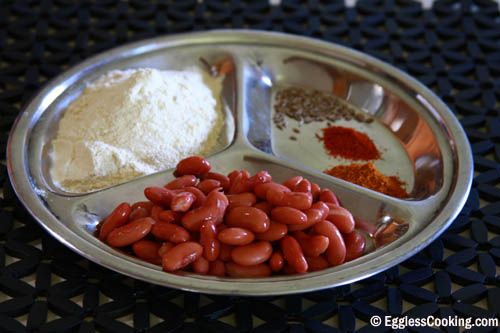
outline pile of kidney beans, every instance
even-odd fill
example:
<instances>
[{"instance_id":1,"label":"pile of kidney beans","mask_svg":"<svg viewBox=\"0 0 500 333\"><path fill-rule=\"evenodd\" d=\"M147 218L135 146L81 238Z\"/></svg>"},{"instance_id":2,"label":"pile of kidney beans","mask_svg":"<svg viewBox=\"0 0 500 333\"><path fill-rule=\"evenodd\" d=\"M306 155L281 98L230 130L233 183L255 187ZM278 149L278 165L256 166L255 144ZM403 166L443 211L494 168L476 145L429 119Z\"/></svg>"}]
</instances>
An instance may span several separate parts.
<instances>
[{"instance_id":1,"label":"pile of kidney beans","mask_svg":"<svg viewBox=\"0 0 500 333\"><path fill-rule=\"evenodd\" d=\"M124 202L117 206L99 226L98 238L113 247L132 251L138 258L162 266L165 271L189 270L199 274L236 277L264 277L276 274L290 274L311 272L338 265L357 258L365 252L365 238L354 230L355 224L352 214L340 205L334 193L328 189L323 189L300 176L289 178L281 184L272 181L271 175L266 171L261 171L252 176L246 170L235 170L228 175L212 172L209 162L202 157L192 156L179 162L174 174L177 178L165 185L145 188L144 194L148 201L137 202L132 205Z\"/></svg>"}]
</instances>

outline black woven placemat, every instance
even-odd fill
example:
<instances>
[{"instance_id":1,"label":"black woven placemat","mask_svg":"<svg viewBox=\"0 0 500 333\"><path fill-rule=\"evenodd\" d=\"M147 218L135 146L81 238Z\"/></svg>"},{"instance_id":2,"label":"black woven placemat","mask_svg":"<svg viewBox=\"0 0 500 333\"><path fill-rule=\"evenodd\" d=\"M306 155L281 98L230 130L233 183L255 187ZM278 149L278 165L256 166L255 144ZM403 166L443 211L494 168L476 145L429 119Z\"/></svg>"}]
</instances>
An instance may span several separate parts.
<instances>
[{"instance_id":1,"label":"black woven placemat","mask_svg":"<svg viewBox=\"0 0 500 333\"><path fill-rule=\"evenodd\" d=\"M358 283L323 291L291 296L258 298L208 296L160 287L125 277L86 260L65 248L40 227L21 205L13 193L4 166L0 167L0 180L4 185L3 197L0 201L0 332L251 332L299 332L374 331L368 320L375 315L384 316L489 318L500 317L500 280L498 274L500 259L500 119L499 111L500 83L500 18L498 4L492 1L437 1L431 10L423 10L418 2L365 0L358 2L355 8L344 7L343 1L283 1L282 5L273 7L266 1L137 1L102 0L98 1L47 0L37 1L0 1L0 152L3 159L9 130L22 105L48 80L74 64L100 51L135 40L172 33L220 28L243 28L281 31L315 37L353 47L391 63L417 78L440 95L455 113L466 130L474 155L475 176L472 190L465 207L450 228L430 246L402 264ZM431 331L437 329L413 327L409 331ZM445 331L458 332L458 327L448 327ZM482 330L499 332L498 328L490 327ZM383 324L378 331L390 331Z\"/></svg>"}]
</instances>

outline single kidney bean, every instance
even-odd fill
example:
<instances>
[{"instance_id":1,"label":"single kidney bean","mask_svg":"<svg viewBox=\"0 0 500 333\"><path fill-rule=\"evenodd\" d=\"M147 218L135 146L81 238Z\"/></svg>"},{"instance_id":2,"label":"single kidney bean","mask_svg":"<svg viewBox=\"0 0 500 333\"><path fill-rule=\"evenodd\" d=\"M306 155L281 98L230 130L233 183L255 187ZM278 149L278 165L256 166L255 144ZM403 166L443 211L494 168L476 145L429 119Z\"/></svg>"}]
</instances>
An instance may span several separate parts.
<instances>
[{"instance_id":1,"label":"single kidney bean","mask_svg":"<svg viewBox=\"0 0 500 333\"><path fill-rule=\"evenodd\" d=\"M99 239L102 241L106 240L110 232L116 228L128 222L129 218L132 209L129 203L124 202L124 203L119 204L103 222L100 228Z\"/></svg>"},{"instance_id":2,"label":"single kidney bean","mask_svg":"<svg viewBox=\"0 0 500 333\"><path fill-rule=\"evenodd\" d=\"M169 271L175 271L185 267L197 260L202 254L203 250L202 246L198 243L190 241L181 243L173 247L173 248L163 255L162 260L162 265L164 270Z\"/></svg>"},{"instance_id":3,"label":"single kidney bean","mask_svg":"<svg viewBox=\"0 0 500 333\"><path fill-rule=\"evenodd\" d=\"M297 176L289 178L282 183L282 184L288 188L292 191L295 191L295 189L299 183L303 180L303 177L301 176Z\"/></svg>"},{"instance_id":4,"label":"single kidney bean","mask_svg":"<svg viewBox=\"0 0 500 333\"><path fill-rule=\"evenodd\" d=\"M163 242L158 250L158 255L161 257L175 246L175 244L171 242Z\"/></svg>"},{"instance_id":5,"label":"single kidney bean","mask_svg":"<svg viewBox=\"0 0 500 333\"><path fill-rule=\"evenodd\" d=\"M270 222L270 226L268 230L262 233L256 233L255 236L257 240L272 241L276 241L282 239L288 232L288 226L285 224L281 223L271 220Z\"/></svg>"},{"instance_id":6,"label":"single kidney bean","mask_svg":"<svg viewBox=\"0 0 500 333\"><path fill-rule=\"evenodd\" d=\"M185 212L189 210L191 206L194 202L196 198L192 193L188 192L180 192L175 195L172 199L170 207L172 211L177 212Z\"/></svg>"},{"instance_id":7,"label":"single kidney bean","mask_svg":"<svg viewBox=\"0 0 500 333\"><path fill-rule=\"evenodd\" d=\"M242 206L253 206L256 202L257 200L256 195L250 192L243 192L245 193L235 194L231 194L227 195L228 201L229 199L229 204L228 209L231 209L235 207Z\"/></svg>"},{"instance_id":8,"label":"single kidney bean","mask_svg":"<svg viewBox=\"0 0 500 333\"><path fill-rule=\"evenodd\" d=\"M286 207L276 207L271 210L271 218L276 221L281 223L293 225L298 224L302 224L307 222L307 215L303 212L295 208L284 206Z\"/></svg>"},{"instance_id":9,"label":"single kidney bean","mask_svg":"<svg viewBox=\"0 0 500 333\"><path fill-rule=\"evenodd\" d=\"M209 172L211 168L210 164L207 160L202 157L196 156L191 156L180 161L177 165L176 172L180 175L193 175L198 176L205 173Z\"/></svg>"},{"instance_id":10,"label":"single kidney bean","mask_svg":"<svg viewBox=\"0 0 500 333\"><path fill-rule=\"evenodd\" d=\"M293 236L287 235L281 241L281 250L287 263L292 267L295 272L299 273L303 273L307 272L308 268L308 264L304 257L302 250L299 243Z\"/></svg>"},{"instance_id":11,"label":"single kidney bean","mask_svg":"<svg viewBox=\"0 0 500 333\"><path fill-rule=\"evenodd\" d=\"M211 191L216 188L221 187L221 182L217 180L213 179L206 179L197 184L197 188L201 190L204 194L208 194Z\"/></svg>"},{"instance_id":12,"label":"single kidney bean","mask_svg":"<svg viewBox=\"0 0 500 333\"><path fill-rule=\"evenodd\" d=\"M204 174L199 177L203 180L208 179L212 179L216 180L220 182L220 185L226 193L229 189L230 184L230 180L229 177L219 173L209 172Z\"/></svg>"},{"instance_id":13,"label":"single kidney bean","mask_svg":"<svg viewBox=\"0 0 500 333\"><path fill-rule=\"evenodd\" d=\"M231 257L234 262L240 265L247 266L255 265L263 263L269 259L273 251L273 249L270 243L266 241L260 241L248 245L240 246L234 248L231 252Z\"/></svg>"},{"instance_id":14,"label":"single kidney bean","mask_svg":"<svg viewBox=\"0 0 500 333\"><path fill-rule=\"evenodd\" d=\"M354 217L355 223L355 228L359 230L361 230L367 233L371 236L373 236L377 230L377 226L376 225L357 217Z\"/></svg>"},{"instance_id":15,"label":"single kidney bean","mask_svg":"<svg viewBox=\"0 0 500 333\"><path fill-rule=\"evenodd\" d=\"M149 233L151 229L153 224L155 223L153 219L148 217L142 219L133 221L127 224L114 229L108 234L107 239L108 244L114 247L122 247L130 245L139 240L143 238Z\"/></svg>"},{"instance_id":16,"label":"single kidney bean","mask_svg":"<svg viewBox=\"0 0 500 333\"><path fill-rule=\"evenodd\" d=\"M140 258L152 263L156 264L161 265L161 257L158 252L161 246L159 243L153 241L143 240L139 240L132 245L132 249L135 255Z\"/></svg>"},{"instance_id":17,"label":"single kidney bean","mask_svg":"<svg viewBox=\"0 0 500 333\"><path fill-rule=\"evenodd\" d=\"M310 272L317 271L325 269L329 267L328 261L322 256L311 257L309 256L305 256L305 258L308 264L308 271Z\"/></svg>"},{"instance_id":18,"label":"single kidney bean","mask_svg":"<svg viewBox=\"0 0 500 333\"><path fill-rule=\"evenodd\" d=\"M141 201L134 203L131 208L132 208L132 211L138 208L143 208L149 211L151 210L153 206L153 202L149 201Z\"/></svg>"},{"instance_id":19,"label":"single kidney bean","mask_svg":"<svg viewBox=\"0 0 500 333\"><path fill-rule=\"evenodd\" d=\"M282 191L286 192L286 191L290 192L290 189L287 187L278 183L273 182L271 181L272 182L261 184L259 184L254 187L254 192L256 196L260 199L265 200L267 200L267 191L272 188L273 189Z\"/></svg>"},{"instance_id":20,"label":"single kidney bean","mask_svg":"<svg viewBox=\"0 0 500 333\"><path fill-rule=\"evenodd\" d=\"M282 251L277 250L275 251L274 251L270 258L269 263L269 265L272 271L277 272L279 272L283 267L285 263L285 260L281 252Z\"/></svg>"},{"instance_id":21,"label":"single kidney bean","mask_svg":"<svg viewBox=\"0 0 500 333\"><path fill-rule=\"evenodd\" d=\"M159 222L152 227L151 232L156 238L163 240L167 240L173 243L181 243L190 240L190 235L188 231L182 227L178 225L170 223Z\"/></svg>"},{"instance_id":22,"label":"single kidney bean","mask_svg":"<svg viewBox=\"0 0 500 333\"><path fill-rule=\"evenodd\" d=\"M207 197L201 190L196 187L192 186L189 186L182 188L182 191L188 192L192 193L195 197L196 198L192 205L192 208L196 208L202 206L205 202Z\"/></svg>"},{"instance_id":23,"label":"single kidney bean","mask_svg":"<svg viewBox=\"0 0 500 333\"><path fill-rule=\"evenodd\" d=\"M320 200L320 193L321 189L319 185L315 183L311 183L311 192L313 200L313 202Z\"/></svg>"},{"instance_id":24,"label":"single kidney bean","mask_svg":"<svg viewBox=\"0 0 500 333\"><path fill-rule=\"evenodd\" d=\"M204 206L193 209L186 213L181 219L181 223L187 230L195 232L199 232L201 227L202 223L209 220L213 222L217 219L220 214L219 212L219 208L216 206L211 205L211 206L204 205Z\"/></svg>"},{"instance_id":25,"label":"single kidney bean","mask_svg":"<svg viewBox=\"0 0 500 333\"><path fill-rule=\"evenodd\" d=\"M170 204L172 199L174 195L174 192L170 191L170 190L163 187L155 186L151 186L153 187L148 187L144 190L144 194L146 198L152 202L153 204L168 208L170 207Z\"/></svg>"},{"instance_id":26,"label":"single kidney bean","mask_svg":"<svg viewBox=\"0 0 500 333\"><path fill-rule=\"evenodd\" d=\"M327 205L320 201L313 203L311 208L304 211L305 215L306 215L307 219L306 223L298 224L289 226L289 231L293 231L304 230L325 219L327 216L329 210Z\"/></svg>"},{"instance_id":27,"label":"single kidney bean","mask_svg":"<svg viewBox=\"0 0 500 333\"><path fill-rule=\"evenodd\" d=\"M274 206L268 202L266 201L262 201L253 205L254 208L256 208L260 209L266 213L268 215L272 214L271 213L272 208L274 208Z\"/></svg>"},{"instance_id":28,"label":"single kidney bean","mask_svg":"<svg viewBox=\"0 0 500 333\"><path fill-rule=\"evenodd\" d=\"M208 261L212 261L216 260L219 256L220 250L220 243L217 239L217 231L213 222L209 220L205 221L201 224L200 231L200 243L203 247L203 254Z\"/></svg>"},{"instance_id":29,"label":"single kidney bean","mask_svg":"<svg viewBox=\"0 0 500 333\"><path fill-rule=\"evenodd\" d=\"M209 263L209 270L208 275L220 277L224 277L226 274L226 270L224 262L220 260L216 260Z\"/></svg>"},{"instance_id":30,"label":"single kidney bean","mask_svg":"<svg viewBox=\"0 0 500 333\"><path fill-rule=\"evenodd\" d=\"M225 266L227 275L231 277L238 278L253 278L266 277L270 276L272 272L270 267L266 264L262 264L247 266L240 265L234 262L226 262Z\"/></svg>"},{"instance_id":31,"label":"single kidney bean","mask_svg":"<svg viewBox=\"0 0 500 333\"><path fill-rule=\"evenodd\" d=\"M234 247L234 246L228 244L220 243L220 250L219 259L225 262L230 261L231 259L231 253Z\"/></svg>"},{"instance_id":32,"label":"single kidney bean","mask_svg":"<svg viewBox=\"0 0 500 333\"><path fill-rule=\"evenodd\" d=\"M207 260L202 256L200 256L197 260L192 263L192 267L194 272L198 274L207 274L209 271L210 264L208 260Z\"/></svg>"},{"instance_id":33,"label":"single kidney bean","mask_svg":"<svg viewBox=\"0 0 500 333\"><path fill-rule=\"evenodd\" d=\"M259 171L253 176L248 179L251 189L253 190L256 185L267 183L271 182L272 178L270 174L266 171Z\"/></svg>"},{"instance_id":34,"label":"single kidney bean","mask_svg":"<svg viewBox=\"0 0 500 333\"><path fill-rule=\"evenodd\" d=\"M296 192L289 192L281 191L276 189L270 188L266 194L267 201L276 206L285 206L294 208L300 210L304 210L310 208L312 204L312 196L310 193Z\"/></svg>"},{"instance_id":35,"label":"single kidney bean","mask_svg":"<svg viewBox=\"0 0 500 333\"><path fill-rule=\"evenodd\" d=\"M158 214L159 222L172 223L178 223L180 222L183 215L183 214L178 212L174 212L171 210L163 210Z\"/></svg>"},{"instance_id":36,"label":"single kidney bean","mask_svg":"<svg viewBox=\"0 0 500 333\"><path fill-rule=\"evenodd\" d=\"M170 190L181 189L190 186L195 186L197 179L194 175L184 175L182 176L177 178L165 185L165 188Z\"/></svg>"},{"instance_id":37,"label":"single kidney bean","mask_svg":"<svg viewBox=\"0 0 500 333\"><path fill-rule=\"evenodd\" d=\"M340 206L339 201L336 195L329 189L323 189L320 191L320 195L319 200L320 200L326 203L331 203L337 206Z\"/></svg>"},{"instance_id":38,"label":"single kidney bean","mask_svg":"<svg viewBox=\"0 0 500 333\"><path fill-rule=\"evenodd\" d=\"M244 206L232 208L226 215L225 222L227 226L234 227L239 227L248 229L256 233L261 232L266 232L269 228L269 219L266 213L261 210L257 208Z\"/></svg>"},{"instance_id":39,"label":"single kidney bean","mask_svg":"<svg viewBox=\"0 0 500 333\"><path fill-rule=\"evenodd\" d=\"M226 244L238 246L251 244L255 238L254 234L249 230L242 228L235 227L231 227L223 230L218 233L217 238L221 242Z\"/></svg>"},{"instance_id":40,"label":"single kidney bean","mask_svg":"<svg viewBox=\"0 0 500 333\"><path fill-rule=\"evenodd\" d=\"M340 206L332 204L327 204L329 208L329 212L326 219L333 223L341 232L346 233L350 233L354 230L355 224L354 218L350 212L346 209Z\"/></svg>"},{"instance_id":41,"label":"single kidney bean","mask_svg":"<svg viewBox=\"0 0 500 333\"><path fill-rule=\"evenodd\" d=\"M160 220L160 215L164 210L164 208L162 206L158 205L153 205L152 210L151 208L150 216L155 222L159 222Z\"/></svg>"},{"instance_id":42,"label":"single kidney bean","mask_svg":"<svg viewBox=\"0 0 500 333\"><path fill-rule=\"evenodd\" d=\"M345 262L351 261L358 258L363 255L365 250L366 244L366 239L356 231L354 231L346 235L344 235L344 239L346 248L346 253Z\"/></svg>"},{"instance_id":43,"label":"single kidney bean","mask_svg":"<svg viewBox=\"0 0 500 333\"><path fill-rule=\"evenodd\" d=\"M305 256L318 256L324 253L327 249L329 245L329 238L323 235L312 235L310 236L301 231L297 231L293 233L293 237L298 241Z\"/></svg>"},{"instance_id":44,"label":"single kidney bean","mask_svg":"<svg viewBox=\"0 0 500 333\"><path fill-rule=\"evenodd\" d=\"M323 235L329 238L330 242L326 252L326 258L330 265L335 266L342 264L344 262L346 254L346 247L342 236L340 232L336 226L332 223L327 220L316 223L313 227L314 231L318 234Z\"/></svg>"},{"instance_id":45,"label":"single kidney bean","mask_svg":"<svg viewBox=\"0 0 500 333\"><path fill-rule=\"evenodd\" d=\"M133 209L130 214L129 217L129 221L131 221L139 219L150 216L150 211L142 207L138 207L134 209Z\"/></svg>"},{"instance_id":46,"label":"single kidney bean","mask_svg":"<svg viewBox=\"0 0 500 333\"><path fill-rule=\"evenodd\" d=\"M311 184L307 179L303 179L297 186L295 190L295 192L311 193ZM312 194L311 196L311 201L312 199Z\"/></svg>"},{"instance_id":47,"label":"single kidney bean","mask_svg":"<svg viewBox=\"0 0 500 333\"><path fill-rule=\"evenodd\" d=\"M211 191L208 195L206 200L204 206L213 207L217 207L217 213L213 219L214 224L219 224L224 219L225 213L229 204L227 196L223 193L218 191L217 189Z\"/></svg>"},{"instance_id":48,"label":"single kidney bean","mask_svg":"<svg viewBox=\"0 0 500 333\"><path fill-rule=\"evenodd\" d=\"M228 191L226 192L229 194L237 194L251 191L252 189L251 182L250 184L248 172L243 172L244 170L242 171L237 171L237 173L233 176L229 175L230 182L230 186Z\"/></svg>"}]
</instances>

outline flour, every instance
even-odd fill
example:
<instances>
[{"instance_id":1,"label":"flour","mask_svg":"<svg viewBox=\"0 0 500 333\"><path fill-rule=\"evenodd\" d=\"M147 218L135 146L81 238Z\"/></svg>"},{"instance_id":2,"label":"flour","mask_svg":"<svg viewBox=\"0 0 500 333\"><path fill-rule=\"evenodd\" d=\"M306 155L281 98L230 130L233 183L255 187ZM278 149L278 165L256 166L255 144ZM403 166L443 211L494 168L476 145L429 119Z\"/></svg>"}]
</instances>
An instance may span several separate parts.
<instances>
[{"instance_id":1,"label":"flour","mask_svg":"<svg viewBox=\"0 0 500 333\"><path fill-rule=\"evenodd\" d=\"M224 122L220 104L217 100L222 87L220 78L214 79L196 70L178 71L161 71L153 69L132 69L123 71L116 70L109 72L87 87L84 91L67 109L60 120L58 129L52 144L51 154L52 164L50 171L54 183L69 192L81 193L114 185L148 174L174 167L179 160L191 155L205 155L210 153L215 146Z\"/></svg>"}]
</instances>

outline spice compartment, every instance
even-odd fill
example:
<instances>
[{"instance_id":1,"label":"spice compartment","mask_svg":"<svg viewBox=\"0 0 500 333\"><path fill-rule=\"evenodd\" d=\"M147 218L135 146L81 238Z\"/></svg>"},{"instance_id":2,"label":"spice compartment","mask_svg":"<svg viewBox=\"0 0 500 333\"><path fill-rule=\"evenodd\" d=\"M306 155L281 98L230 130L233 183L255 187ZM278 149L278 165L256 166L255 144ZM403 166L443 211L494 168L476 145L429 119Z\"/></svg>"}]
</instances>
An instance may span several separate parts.
<instances>
[{"instance_id":1,"label":"spice compartment","mask_svg":"<svg viewBox=\"0 0 500 333\"><path fill-rule=\"evenodd\" d=\"M309 291L348 283L372 275L405 259L430 242L442 232L462 207L471 184L472 164L468 144L458 123L449 110L431 93L418 83L391 67L367 56L339 46L290 35L243 31L219 31L161 38L129 45L109 51L74 68L48 85L26 108L16 123L8 147L9 171L15 191L37 220L64 244L92 260L122 273L157 284L201 292L224 294L266 295ZM167 183L172 176L168 170L96 192L77 196L58 191L50 186L43 174L44 149L43 144L57 110L51 109L53 103L64 105L56 98L78 93L70 87L82 87L83 78L94 79L102 70L134 64L159 64L173 68L187 62L196 62L200 55L208 59L219 55L233 57L235 69L227 101L234 115L235 135L228 145L209 157L214 169L224 173L240 168L251 171L268 170L278 182L291 175L301 174L337 193L343 204L359 218L358 226L374 234L373 240L380 248L350 263L316 273L275 278L232 280L186 275L165 274L156 267L130 258L97 241L93 235L95 225L121 201L141 200L143 187ZM313 67L327 67L352 74L353 87L345 96L347 101L375 116L378 123L398 138L414 168L414 187L424 189L411 200L398 200L331 177L321 172L321 168L308 165L310 157L300 153L296 156L284 156L273 130L271 111L273 95L278 87L301 83L320 90L326 83L324 76L308 70L306 75L299 65L292 71L290 58L313 63ZM373 99L360 99L363 91L373 92ZM359 82L359 77L377 85ZM441 158L434 154L435 148L441 152ZM434 134L429 141L429 129ZM296 145L289 148L293 153Z\"/></svg>"}]
</instances>

